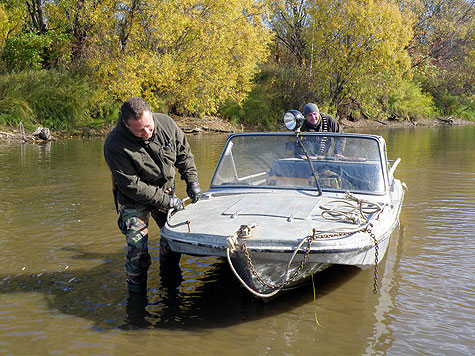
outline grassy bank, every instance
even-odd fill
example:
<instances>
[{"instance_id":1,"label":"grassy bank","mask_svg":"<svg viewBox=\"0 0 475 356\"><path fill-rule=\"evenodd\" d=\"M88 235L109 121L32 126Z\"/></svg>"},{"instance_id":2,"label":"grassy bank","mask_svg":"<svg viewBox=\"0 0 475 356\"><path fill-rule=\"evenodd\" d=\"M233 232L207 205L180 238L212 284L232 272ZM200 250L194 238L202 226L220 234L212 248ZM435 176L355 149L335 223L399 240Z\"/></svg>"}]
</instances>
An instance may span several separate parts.
<instances>
[{"instance_id":1,"label":"grassy bank","mask_svg":"<svg viewBox=\"0 0 475 356\"><path fill-rule=\"evenodd\" d=\"M0 125L15 127L21 122L27 130L33 130L39 126L48 128L52 130L63 130L73 132L80 127L100 128L109 124L118 114L118 104L107 102L99 87L87 76L52 70L30 70L0 76Z\"/></svg>"},{"instance_id":2,"label":"grassy bank","mask_svg":"<svg viewBox=\"0 0 475 356\"><path fill-rule=\"evenodd\" d=\"M19 133L19 123L23 125L30 141L35 141L31 134L37 127L46 127L52 131L53 137L60 138L75 136L104 136L115 124L121 102L112 99L90 76L52 70L30 70L0 76L0 132L0 139L17 138ZM298 108L298 103L268 93L283 92L276 89L275 84L285 79L263 76L245 101L241 105L229 103L223 106L218 116L185 117L172 115L182 129L187 133L202 132L278 131L285 131L281 121L285 108ZM421 126L456 125L474 124L468 119L449 117L451 116L425 118L415 117L405 120L374 119L360 115L356 115L350 109L346 114L341 112L339 119L346 131L351 131L351 127L398 127ZM296 98L296 93L291 98Z\"/></svg>"},{"instance_id":3,"label":"grassy bank","mask_svg":"<svg viewBox=\"0 0 475 356\"><path fill-rule=\"evenodd\" d=\"M229 121L215 116L205 116L201 118L195 118L172 116L179 126L186 134L194 134L201 133L205 134L216 133L232 133L244 131L287 131L283 125L278 125L272 130L264 130L260 127L238 124ZM461 119L425 119L413 122L407 121L391 121L383 122L372 120L363 119L355 122L344 120L341 121L345 132L351 132L355 129L359 129L364 128L370 130L373 128L380 128L384 127L391 128L426 127L475 125L475 122ZM103 137L113 128L114 122L100 128L82 127L77 127L73 130L52 130L52 140L58 140L77 137ZM18 127L0 125L0 142L9 142L13 143L30 142L43 142L42 140L32 135L32 131L26 131L23 139Z\"/></svg>"}]
</instances>

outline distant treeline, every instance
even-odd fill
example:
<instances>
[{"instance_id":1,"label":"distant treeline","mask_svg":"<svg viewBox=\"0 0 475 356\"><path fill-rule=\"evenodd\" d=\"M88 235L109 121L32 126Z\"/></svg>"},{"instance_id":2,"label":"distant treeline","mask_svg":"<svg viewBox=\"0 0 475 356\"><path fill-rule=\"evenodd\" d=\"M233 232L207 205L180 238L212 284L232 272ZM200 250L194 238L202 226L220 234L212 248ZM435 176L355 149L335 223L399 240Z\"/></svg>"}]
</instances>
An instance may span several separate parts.
<instances>
[{"instance_id":1,"label":"distant treeline","mask_svg":"<svg viewBox=\"0 0 475 356\"><path fill-rule=\"evenodd\" d=\"M80 126L101 127L115 120L122 100L132 96L141 96L157 111L193 117L211 113L244 124L273 128L287 109L301 109L305 102L313 101L324 111L354 121L364 118L383 120L414 120L436 116L475 119L475 0L311 0L129 0L125 1L107 0L0 0L0 124L15 126L21 121L26 127L45 126L54 129L72 130Z\"/></svg>"}]
</instances>

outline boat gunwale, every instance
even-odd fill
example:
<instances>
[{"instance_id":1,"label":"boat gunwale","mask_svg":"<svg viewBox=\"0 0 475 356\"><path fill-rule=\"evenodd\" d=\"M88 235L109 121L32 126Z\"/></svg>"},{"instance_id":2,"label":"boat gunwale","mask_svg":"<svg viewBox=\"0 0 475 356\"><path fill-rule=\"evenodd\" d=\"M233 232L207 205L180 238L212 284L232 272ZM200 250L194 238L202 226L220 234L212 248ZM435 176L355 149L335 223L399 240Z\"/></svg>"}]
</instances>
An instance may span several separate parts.
<instances>
[{"instance_id":1,"label":"boat gunwale","mask_svg":"<svg viewBox=\"0 0 475 356\"><path fill-rule=\"evenodd\" d=\"M184 239L177 237L179 236L165 236L166 239L172 241L172 243L197 247L226 252L227 244L214 245L208 244L202 242L196 241L195 237L205 235L200 233L190 233L189 239ZM343 248L338 246L334 248L325 247L321 250L313 244L310 250L310 254L329 254L345 252L352 252L356 251L361 252L365 252L375 247L374 243L365 243L367 244L347 248ZM284 246L275 246L257 247L259 246L246 245L248 250L252 253L295 253L295 248ZM396 219L391 226L377 241L379 245L389 238L399 223L399 219ZM170 231L172 235L174 234L184 236L182 233L174 233ZM304 253L304 250L300 249L297 253L298 254ZM325 239L325 241L332 241L329 239ZM202 256L207 256L207 254Z\"/></svg>"}]
</instances>

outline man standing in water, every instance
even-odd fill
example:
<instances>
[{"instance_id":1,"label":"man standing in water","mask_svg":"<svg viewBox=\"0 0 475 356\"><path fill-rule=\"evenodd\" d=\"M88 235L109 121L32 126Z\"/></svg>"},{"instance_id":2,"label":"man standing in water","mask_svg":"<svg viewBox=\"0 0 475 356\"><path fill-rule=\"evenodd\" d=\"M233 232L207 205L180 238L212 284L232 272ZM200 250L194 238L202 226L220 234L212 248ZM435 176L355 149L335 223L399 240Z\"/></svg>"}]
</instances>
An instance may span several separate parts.
<instances>
[{"instance_id":1,"label":"man standing in water","mask_svg":"<svg viewBox=\"0 0 475 356\"><path fill-rule=\"evenodd\" d=\"M124 102L121 108L117 125L108 135L104 144L105 159L112 173L115 199L120 205L118 224L121 231L125 236L128 248L125 267L129 292L146 292L147 272L151 264L151 260L148 250L148 227L150 215L160 228L164 226L168 209L180 210L183 202L175 195L175 167L187 185L187 193L193 203L197 202L201 195L197 170L194 163L194 159L184 133L168 115L153 113L147 103L142 98L134 97ZM160 239L160 261L162 265L170 254L166 241ZM174 263L178 264L179 254Z\"/></svg>"}]
</instances>

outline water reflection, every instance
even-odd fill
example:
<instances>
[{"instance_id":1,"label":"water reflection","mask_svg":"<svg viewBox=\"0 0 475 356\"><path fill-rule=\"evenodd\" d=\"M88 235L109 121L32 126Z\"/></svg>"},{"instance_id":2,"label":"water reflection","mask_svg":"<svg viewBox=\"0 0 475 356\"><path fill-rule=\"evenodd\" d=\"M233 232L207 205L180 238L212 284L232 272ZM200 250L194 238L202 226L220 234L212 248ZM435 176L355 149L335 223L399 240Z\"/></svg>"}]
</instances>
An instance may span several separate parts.
<instances>
[{"instance_id":1,"label":"water reflection","mask_svg":"<svg viewBox=\"0 0 475 356\"><path fill-rule=\"evenodd\" d=\"M375 319L373 326L373 332L371 337L367 340L368 344L363 355L373 355L380 354L382 347L386 352L390 347L394 340L394 336L390 326L393 320L396 308L395 302L395 298L398 294L398 268L399 270L402 251L401 245L403 244L404 234L404 226L400 226L398 230L393 235L387 253L384 269L380 281L379 293L373 314Z\"/></svg>"},{"instance_id":2,"label":"water reflection","mask_svg":"<svg viewBox=\"0 0 475 356\"><path fill-rule=\"evenodd\" d=\"M195 330L225 327L285 312L313 301L313 287L308 286L287 292L267 303L260 299L254 297L242 288L233 276L224 259L212 258L182 257L182 275L160 275L158 260L150 271L148 283L150 287L147 293L128 293L122 272L123 254L101 254L67 247L68 252L75 252L74 259L89 261L107 261L89 270L71 271L64 265L63 270L51 273L0 275L1 294L18 295L22 293L34 292L43 294L49 309L93 321L95 330L149 328ZM359 270L348 267L337 267L321 273L315 278L318 297L322 297L336 289L358 274Z\"/></svg>"},{"instance_id":3,"label":"water reflection","mask_svg":"<svg viewBox=\"0 0 475 356\"><path fill-rule=\"evenodd\" d=\"M390 158L403 158L395 174L409 186L401 216L401 228L392 237L388 251L380 266L379 295L372 295L373 270L362 271L351 267L337 267L318 274L315 279L316 303L311 285L284 294L267 303L255 299L242 290L222 259L182 256L180 277L175 284L165 283L160 275L158 229L151 229L150 251L153 258L147 296L129 296L124 276L125 242L116 225L117 216L111 197L110 176L102 154L102 140L69 140L48 145L0 146L0 225L2 256L0 263L0 352L29 356L38 352L70 354L136 354L160 351L164 354L289 355L316 354L387 355L423 354L472 354L474 305L473 272L470 263L474 254L475 208L475 128L380 130L387 142ZM207 188L226 136L190 136L203 189ZM177 189L179 196L185 196L185 186L179 181ZM315 324L315 312L322 327Z\"/></svg>"}]
</instances>

